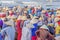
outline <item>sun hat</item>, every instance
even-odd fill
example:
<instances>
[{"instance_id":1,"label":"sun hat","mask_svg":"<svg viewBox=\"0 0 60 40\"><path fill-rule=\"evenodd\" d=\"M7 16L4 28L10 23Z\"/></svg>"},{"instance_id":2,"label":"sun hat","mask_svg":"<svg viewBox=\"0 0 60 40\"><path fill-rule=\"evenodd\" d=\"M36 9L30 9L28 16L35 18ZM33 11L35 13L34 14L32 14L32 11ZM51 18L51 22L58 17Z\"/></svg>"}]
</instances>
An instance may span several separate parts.
<instances>
[{"instance_id":1,"label":"sun hat","mask_svg":"<svg viewBox=\"0 0 60 40\"><path fill-rule=\"evenodd\" d=\"M41 18L40 16L39 20L43 20L42 16Z\"/></svg>"},{"instance_id":2,"label":"sun hat","mask_svg":"<svg viewBox=\"0 0 60 40\"><path fill-rule=\"evenodd\" d=\"M52 23L48 23L48 26L52 26L53 28L54 24Z\"/></svg>"},{"instance_id":3,"label":"sun hat","mask_svg":"<svg viewBox=\"0 0 60 40\"><path fill-rule=\"evenodd\" d=\"M22 20L27 20L27 17L26 16L22 16Z\"/></svg>"},{"instance_id":4,"label":"sun hat","mask_svg":"<svg viewBox=\"0 0 60 40\"><path fill-rule=\"evenodd\" d=\"M38 22L38 18L37 20L38 17L34 17L30 22L30 23L34 24Z\"/></svg>"},{"instance_id":5,"label":"sun hat","mask_svg":"<svg viewBox=\"0 0 60 40\"><path fill-rule=\"evenodd\" d=\"M12 26L13 20L11 19L3 23L10 26Z\"/></svg>"},{"instance_id":6,"label":"sun hat","mask_svg":"<svg viewBox=\"0 0 60 40\"><path fill-rule=\"evenodd\" d=\"M14 15L13 16L12 14L11 19L16 19L18 17Z\"/></svg>"},{"instance_id":7,"label":"sun hat","mask_svg":"<svg viewBox=\"0 0 60 40\"><path fill-rule=\"evenodd\" d=\"M47 26L46 25L42 25L40 28L49 30Z\"/></svg>"},{"instance_id":8,"label":"sun hat","mask_svg":"<svg viewBox=\"0 0 60 40\"><path fill-rule=\"evenodd\" d=\"M56 22L60 20L60 18L57 17L53 20Z\"/></svg>"},{"instance_id":9,"label":"sun hat","mask_svg":"<svg viewBox=\"0 0 60 40\"><path fill-rule=\"evenodd\" d=\"M18 20L22 20L22 16L20 14L17 19Z\"/></svg>"},{"instance_id":10,"label":"sun hat","mask_svg":"<svg viewBox=\"0 0 60 40\"><path fill-rule=\"evenodd\" d=\"M40 19L36 16L34 16L33 19Z\"/></svg>"}]
</instances>

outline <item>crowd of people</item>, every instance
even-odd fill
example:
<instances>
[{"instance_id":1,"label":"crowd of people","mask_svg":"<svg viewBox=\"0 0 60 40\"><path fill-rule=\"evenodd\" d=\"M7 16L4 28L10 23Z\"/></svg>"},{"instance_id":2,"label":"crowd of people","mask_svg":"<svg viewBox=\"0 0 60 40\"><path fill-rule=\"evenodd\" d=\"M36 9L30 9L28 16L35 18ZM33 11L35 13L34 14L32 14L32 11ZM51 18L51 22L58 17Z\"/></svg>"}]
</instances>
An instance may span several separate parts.
<instances>
[{"instance_id":1,"label":"crowd of people","mask_svg":"<svg viewBox=\"0 0 60 40\"><path fill-rule=\"evenodd\" d=\"M6 7L4 7L0 8L0 40L60 40L60 36L59 38L60 34L60 9L55 9L57 10L51 9L52 10L46 9L44 9L40 6L36 7L32 6L26 6L24 7L16 6L12 8Z\"/></svg>"}]
</instances>

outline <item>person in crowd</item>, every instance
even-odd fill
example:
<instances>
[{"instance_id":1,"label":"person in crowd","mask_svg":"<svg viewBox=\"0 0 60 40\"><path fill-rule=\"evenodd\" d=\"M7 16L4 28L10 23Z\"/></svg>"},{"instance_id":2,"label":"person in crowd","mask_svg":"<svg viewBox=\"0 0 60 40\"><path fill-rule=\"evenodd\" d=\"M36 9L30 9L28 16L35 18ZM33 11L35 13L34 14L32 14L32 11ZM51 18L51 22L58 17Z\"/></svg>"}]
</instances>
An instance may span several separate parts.
<instances>
[{"instance_id":1,"label":"person in crowd","mask_svg":"<svg viewBox=\"0 0 60 40\"><path fill-rule=\"evenodd\" d=\"M34 17L35 13L35 9L36 8L32 7L32 14Z\"/></svg>"},{"instance_id":2,"label":"person in crowd","mask_svg":"<svg viewBox=\"0 0 60 40\"><path fill-rule=\"evenodd\" d=\"M36 40L36 34L35 33L38 29L38 17L36 16L34 16L32 20L31 21L31 22L34 26L35 27L31 29L32 36L32 40Z\"/></svg>"},{"instance_id":3,"label":"person in crowd","mask_svg":"<svg viewBox=\"0 0 60 40\"><path fill-rule=\"evenodd\" d=\"M48 27L50 34L54 35L55 37L55 33L54 24L53 23L50 23L49 22Z\"/></svg>"},{"instance_id":4,"label":"person in crowd","mask_svg":"<svg viewBox=\"0 0 60 40\"><path fill-rule=\"evenodd\" d=\"M50 15L53 15L54 13L54 9L52 9Z\"/></svg>"},{"instance_id":5,"label":"person in crowd","mask_svg":"<svg viewBox=\"0 0 60 40\"><path fill-rule=\"evenodd\" d=\"M24 22L27 18L25 17L27 16L19 16L16 22L16 26L17 34L17 40L21 40L22 34L22 30Z\"/></svg>"},{"instance_id":6,"label":"person in crowd","mask_svg":"<svg viewBox=\"0 0 60 40\"><path fill-rule=\"evenodd\" d=\"M55 30L56 32L56 36L59 36L60 34L60 21L58 21L58 24Z\"/></svg>"},{"instance_id":7,"label":"person in crowd","mask_svg":"<svg viewBox=\"0 0 60 40\"><path fill-rule=\"evenodd\" d=\"M48 30L49 30L47 26L46 25L42 25L39 30L36 31L37 40L55 40L54 36L49 33Z\"/></svg>"},{"instance_id":8,"label":"person in crowd","mask_svg":"<svg viewBox=\"0 0 60 40\"><path fill-rule=\"evenodd\" d=\"M15 40L15 34L16 30L15 32L14 22L13 19L8 20L10 21L3 22L8 26L2 30L1 29L2 33L3 34L5 35L4 40Z\"/></svg>"},{"instance_id":9,"label":"person in crowd","mask_svg":"<svg viewBox=\"0 0 60 40\"><path fill-rule=\"evenodd\" d=\"M41 13L42 9L40 5L37 9L36 7L36 14L37 16L41 16Z\"/></svg>"},{"instance_id":10,"label":"person in crowd","mask_svg":"<svg viewBox=\"0 0 60 40\"><path fill-rule=\"evenodd\" d=\"M0 40L3 40L4 38L4 36L1 32L3 26L3 22L0 18Z\"/></svg>"},{"instance_id":11,"label":"person in crowd","mask_svg":"<svg viewBox=\"0 0 60 40\"><path fill-rule=\"evenodd\" d=\"M31 40L31 29L33 26L33 25L30 21L31 18L29 14L27 17L27 19L24 23L24 25L22 29L22 35L21 40Z\"/></svg>"},{"instance_id":12,"label":"person in crowd","mask_svg":"<svg viewBox=\"0 0 60 40\"><path fill-rule=\"evenodd\" d=\"M25 27L31 20L31 19L30 15L27 15L27 19L24 23L23 27Z\"/></svg>"},{"instance_id":13,"label":"person in crowd","mask_svg":"<svg viewBox=\"0 0 60 40\"><path fill-rule=\"evenodd\" d=\"M17 40L21 40L22 30L22 25L21 27L22 20L22 16L19 15L19 16L16 21L16 26L17 36Z\"/></svg>"},{"instance_id":14,"label":"person in crowd","mask_svg":"<svg viewBox=\"0 0 60 40\"><path fill-rule=\"evenodd\" d=\"M0 17L2 20L3 21L3 26L0 27L0 29L1 31L0 31L0 34L1 36L0 37L1 40L3 40L1 39L3 37L4 40L15 40L16 39L16 40L45 40L46 38L47 40L54 40L54 35L56 35L56 37L58 37L58 40L60 35L59 31L60 32L60 21L59 20L60 20L60 9L58 9L56 10L56 14L55 14L55 10L53 9L52 10L49 9L49 10L45 10L45 9L42 10L42 7L40 6L37 7L37 6L25 6L26 7L16 6L17 7L9 8L9 7L2 7L0 9L1 10ZM45 26L47 29L45 29ZM42 28L42 26L44 27ZM46 26L48 26L48 28ZM45 33L44 35L43 33ZM48 35L48 36L45 35ZM1 14L3 14L1 15ZM6 19L6 18L8 18ZM2 24L2 23L0 22ZM52 25L52 24L54 24ZM53 25L55 25L53 26ZM38 31L36 32L36 31ZM35 34L35 33L37 33ZM48 36L50 36L48 37ZM49 11L49 12L48 11ZM8 13L8 14L7 14ZM40 27L41 27L41 28ZM55 31L54 31L55 30ZM2 35L1 35L2 34ZM51 37L51 38L50 37Z\"/></svg>"},{"instance_id":15,"label":"person in crowd","mask_svg":"<svg viewBox=\"0 0 60 40\"><path fill-rule=\"evenodd\" d=\"M9 10L9 15L10 17L14 15L14 12L11 10Z\"/></svg>"},{"instance_id":16,"label":"person in crowd","mask_svg":"<svg viewBox=\"0 0 60 40\"><path fill-rule=\"evenodd\" d=\"M43 19L44 18L40 17L38 23L38 30L43 24Z\"/></svg>"}]
</instances>

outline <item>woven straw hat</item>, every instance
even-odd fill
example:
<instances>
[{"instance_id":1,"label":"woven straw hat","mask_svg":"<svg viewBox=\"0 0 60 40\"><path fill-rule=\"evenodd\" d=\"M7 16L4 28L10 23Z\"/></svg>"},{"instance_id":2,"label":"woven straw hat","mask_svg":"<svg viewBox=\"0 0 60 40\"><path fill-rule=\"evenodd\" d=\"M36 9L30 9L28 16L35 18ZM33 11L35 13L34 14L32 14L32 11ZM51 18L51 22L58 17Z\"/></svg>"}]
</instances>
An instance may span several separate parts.
<instances>
[{"instance_id":1,"label":"woven straw hat","mask_svg":"<svg viewBox=\"0 0 60 40\"><path fill-rule=\"evenodd\" d=\"M60 10L57 10L56 13L57 13L56 16L60 16Z\"/></svg>"},{"instance_id":2,"label":"woven straw hat","mask_svg":"<svg viewBox=\"0 0 60 40\"><path fill-rule=\"evenodd\" d=\"M53 27L54 26L53 23L49 23L48 26L52 26Z\"/></svg>"},{"instance_id":3,"label":"woven straw hat","mask_svg":"<svg viewBox=\"0 0 60 40\"><path fill-rule=\"evenodd\" d=\"M53 20L56 22L60 20L60 18L57 18L57 17Z\"/></svg>"},{"instance_id":4,"label":"woven straw hat","mask_svg":"<svg viewBox=\"0 0 60 40\"><path fill-rule=\"evenodd\" d=\"M40 28L49 30L47 26L46 25L42 25Z\"/></svg>"},{"instance_id":5,"label":"woven straw hat","mask_svg":"<svg viewBox=\"0 0 60 40\"><path fill-rule=\"evenodd\" d=\"M22 16L22 20L27 20L27 17L26 16Z\"/></svg>"},{"instance_id":6,"label":"woven straw hat","mask_svg":"<svg viewBox=\"0 0 60 40\"><path fill-rule=\"evenodd\" d=\"M42 16L41 18L40 16L39 20L43 20Z\"/></svg>"},{"instance_id":7,"label":"woven straw hat","mask_svg":"<svg viewBox=\"0 0 60 40\"><path fill-rule=\"evenodd\" d=\"M10 17L12 18L10 19L16 19L18 17L14 15Z\"/></svg>"},{"instance_id":8,"label":"woven straw hat","mask_svg":"<svg viewBox=\"0 0 60 40\"><path fill-rule=\"evenodd\" d=\"M33 24L38 22L38 19L35 18L37 18L39 18L35 16L35 17L34 16L30 23L32 23Z\"/></svg>"},{"instance_id":9,"label":"woven straw hat","mask_svg":"<svg viewBox=\"0 0 60 40\"><path fill-rule=\"evenodd\" d=\"M22 16L20 14L17 19L18 20L22 20Z\"/></svg>"}]
</instances>

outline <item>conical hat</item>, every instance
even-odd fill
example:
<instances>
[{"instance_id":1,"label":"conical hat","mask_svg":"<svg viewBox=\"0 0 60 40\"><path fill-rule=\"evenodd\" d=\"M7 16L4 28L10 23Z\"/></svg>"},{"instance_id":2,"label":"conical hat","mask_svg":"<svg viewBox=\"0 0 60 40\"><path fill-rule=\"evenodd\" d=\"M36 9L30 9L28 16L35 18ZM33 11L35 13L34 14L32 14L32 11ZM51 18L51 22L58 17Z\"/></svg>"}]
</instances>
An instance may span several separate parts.
<instances>
[{"instance_id":1,"label":"conical hat","mask_svg":"<svg viewBox=\"0 0 60 40\"><path fill-rule=\"evenodd\" d=\"M16 19L18 17L14 15L10 17L12 18L10 19Z\"/></svg>"},{"instance_id":2,"label":"conical hat","mask_svg":"<svg viewBox=\"0 0 60 40\"><path fill-rule=\"evenodd\" d=\"M31 14L29 14L32 20L33 16L32 14Z\"/></svg>"},{"instance_id":3,"label":"conical hat","mask_svg":"<svg viewBox=\"0 0 60 40\"><path fill-rule=\"evenodd\" d=\"M49 30L47 26L46 25L42 25L40 28Z\"/></svg>"},{"instance_id":4,"label":"conical hat","mask_svg":"<svg viewBox=\"0 0 60 40\"><path fill-rule=\"evenodd\" d=\"M60 20L60 18L57 18L57 17L53 20L56 22Z\"/></svg>"},{"instance_id":5,"label":"conical hat","mask_svg":"<svg viewBox=\"0 0 60 40\"><path fill-rule=\"evenodd\" d=\"M29 22L33 24L34 24L38 22L38 20L37 19L33 19Z\"/></svg>"},{"instance_id":6,"label":"conical hat","mask_svg":"<svg viewBox=\"0 0 60 40\"><path fill-rule=\"evenodd\" d=\"M27 17L26 16L22 16L22 20L27 20Z\"/></svg>"},{"instance_id":7,"label":"conical hat","mask_svg":"<svg viewBox=\"0 0 60 40\"><path fill-rule=\"evenodd\" d=\"M48 26L52 26L53 28L53 23L49 23Z\"/></svg>"},{"instance_id":8,"label":"conical hat","mask_svg":"<svg viewBox=\"0 0 60 40\"><path fill-rule=\"evenodd\" d=\"M7 24L5 25L13 25L8 21L3 23Z\"/></svg>"},{"instance_id":9,"label":"conical hat","mask_svg":"<svg viewBox=\"0 0 60 40\"><path fill-rule=\"evenodd\" d=\"M56 14L57 12L56 16L60 16L60 10L57 10Z\"/></svg>"},{"instance_id":10,"label":"conical hat","mask_svg":"<svg viewBox=\"0 0 60 40\"><path fill-rule=\"evenodd\" d=\"M12 17L10 15L6 17L8 18L8 19Z\"/></svg>"},{"instance_id":11,"label":"conical hat","mask_svg":"<svg viewBox=\"0 0 60 40\"><path fill-rule=\"evenodd\" d=\"M39 20L42 20L42 17L40 17Z\"/></svg>"},{"instance_id":12,"label":"conical hat","mask_svg":"<svg viewBox=\"0 0 60 40\"><path fill-rule=\"evenodd\" d=\"M17 19L18 20L22 20L22 16L20 14Z\"/></svg>"},{"instance_id":13,"label":"conical hat","mask_svg":"<svg viewBox=\"0 0 60 40\"><path fill-rule=\"evenodd\" d=\"M35 16L32 18L35 19L39 17Z\"/></svg>"}]
</instances>

